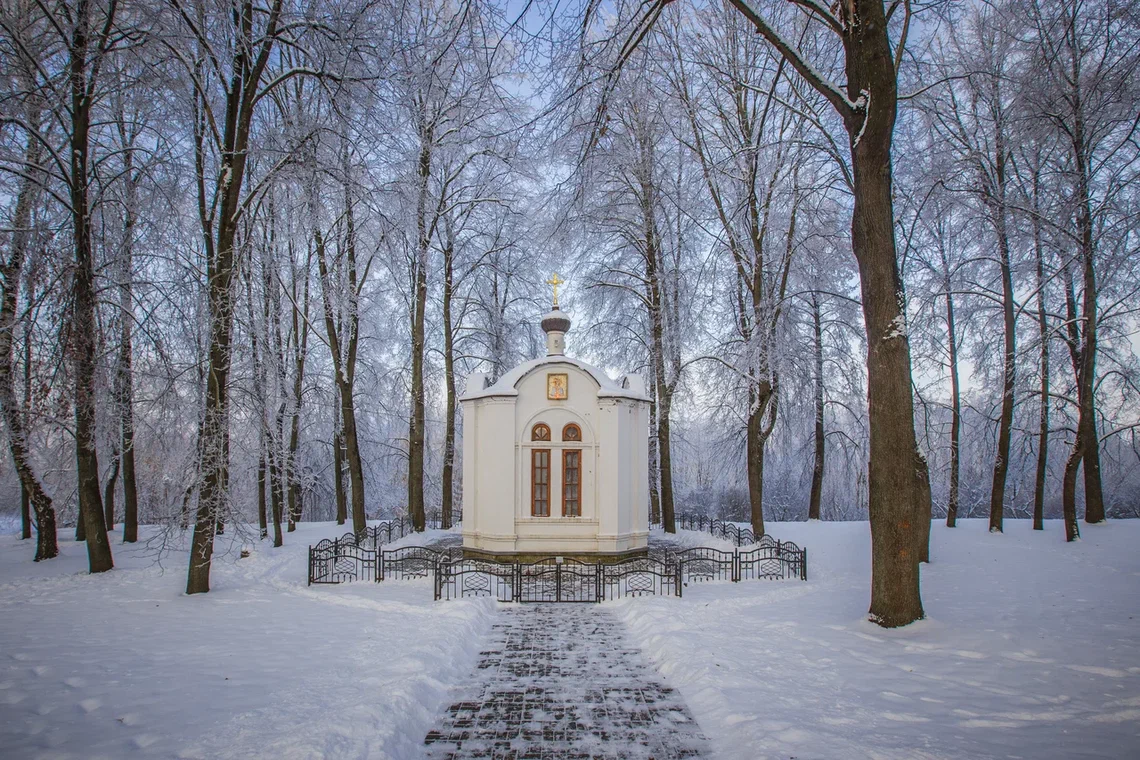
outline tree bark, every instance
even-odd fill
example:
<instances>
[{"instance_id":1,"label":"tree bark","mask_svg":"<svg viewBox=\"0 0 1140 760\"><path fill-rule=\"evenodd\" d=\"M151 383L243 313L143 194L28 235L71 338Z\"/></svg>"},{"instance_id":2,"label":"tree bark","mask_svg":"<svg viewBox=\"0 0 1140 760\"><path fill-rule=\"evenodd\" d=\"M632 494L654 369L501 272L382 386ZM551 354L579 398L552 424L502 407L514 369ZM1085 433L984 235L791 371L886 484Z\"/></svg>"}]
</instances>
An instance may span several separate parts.
<instances>
[{"instance_id":1,"label":"tree bark","mask_svg":"<svg viewBox=\"0 0 1140 760\"><path fill-rule=\"evenodd\" d=\"M442 472L441 513L441 528L446 529L450 528L452 523L455 445L456 387L454 369L454 339L452 317L454 247L449 228L448 233L448 243L444 251L443 316L445 388L446 395L445 422L445 433Z\"/></svg>"},{"instance_id":2,"label":"tree bark","mask_svg":"<svg viewBox=\"0 0 1140 760\"><path fill-rule=\"evenodd\" d=\"M120 140L124 147L123 157L125 190L124 209L124 236L121 251L119 295L120 329L119 351L115 383L116 397L119 419L124 510L123 543L135 543L138 536L138 504L134 438L133 395L133 255L138 197L138 179L133 164L134 140L127 137L124 117L120 114Z\"/></svg>"},{"instance_id":3,"label":"tree bark","mask_svg":"<svg viewBox=\"0 0 1140 760\"><path fill-rule=\"evenodd\" d=\"M421 146L418 164L419 189L417 211L418 238L413 269L411 320L411 404L408 433L409 444L408 459L407 492L409 518L417 532L425 529L425 516L423 486L425 449L425 399L424 376L425 318L427 295L427 273L430 232L427 220L427 199L432 157L432 131L428 126L421 136Z\"/></svg>"},{"instance_id":4,"label":"tree bark","mask_svg":"<svg viewBox=\"0 0 1140 760\"><path fill-rule=\"evenodd\" d=\"M822 333L821 311L818 293L812 292L810 301L812 317L814 370L813 374L814 418L814 451L813 468L808 515L808 520L820 520L822 491L825 464L824 391Z\"/></svg>"},{"instance_id":5,"label":"tree bark","mask_svg":"<svg viewBox=\"0 0 1140 760\"><path fill-rule=\"evenodd\" d=\"M961 410L957 341L952 284L948 263L944 257L944 287L946 291L946 319L948 334L948 343L951 389L951 411L949 493L946 526L955 528L959 504L960 446Z\"/></svg>"},{"instance_id":6,"label":"tree bark","mask_svg":"<svg viewBox=\"0 0 1140 760\"><path fill-rule=\"evenodd\" d=\"M339 404L334 409L334 435L332 443L333 449L334 488L336 508L336 521L338 525L344 525L347 520L347 495L345 491L345 472L344 439L343 430L340 420Z\"/></svg>"},{"instance_id":7,"label":"tree bark","mask_svg":"<svg viewBox=\"0 0 1140 760\"><path fill-rule=\"evenodd\" d=\"M71 342L75 413L75 438L79 509L84 525L90 573L109 571L113 566L99 485L100 478L96 442L96 360L98 353L96 334L96 295L89 198L89 132L96 71L89 69L90 6L88 0L80 0L75 11L75 22L69 46L69 71L71 100L70 163L69 187L75 264L72 285Z\"/></svg>"},{"instance_id":8,"label":"tree bark","mask_svg":"<svg viewBox=\"0 0 1140 760\"><path fill-rule=\"evenodd\" d=\"M1041 236L1040 210L1038 201L1039 183L1039 172L1035 170L1032 180L1034 212L1031 220L1036 261L1037 319L1040 344L1040 408L1038 446L1035 481L1033 520L1033 530L1044 530L1044 497L1047 473L1049 426L1049 394L1050 390L1049 367L1049 336L1045 302L1045 286L1044 251Z\"/></svg>"},{"instance_id":9,"label":"tree bark","mask_svg":"<svg viewBox=\"0 0 1140 760\"><path fill-rule=\"evenodd\" d=\"M919 514L917 550L919 563L930 563L930 550L929 546L931 527L932 497L928 463L921 453L915 452L915 472Z\"/></svg>"},{"instance_id":10,"label":"tree bark","mask_svg":"<svg viewBox=\"0 0 1140 760\"><path fill-rule=\"evenodd\" d=\"M650 400L649 415L650 430L648 454L649 471L648 476L648 483L650 503L650 525L661 525L661 510L659 488L659 469L657 439L657 405L655 387L655 383L651 386L654 390Z\"/></svg>"},{"instance_id":11,"label":"tree bark","mask_svg":"<svg viewBox=\"0 0 1140 760\"><path fill-rule=\"evenodd\" d=\"M104 486L104 519L107 530L111 532L114 528L115 504L115 491L120 471L120 451L116 442L112 442L112 448L110 472L107 481Z\"/></svg>"},{"instance_id":12,"label":"tree bark","mask_svg":"<svg viewBox=\"0 0 1140 760\"><path fill-rule=\"evenodd\" d=\"M266 490L266 466L264 446L264 441L262 441L259 452L257 475L257 490L259 529L259 535L260 539L264 539L268 537L268 524Z\"/></svg>"},{"instance_id":13,"label":"tree bark","mask_svg":"<svg viewBox=\"0 0 1140 760\"><path fill-rule=\"evenodd\" d=\"M20 283L32 238L32 213L38 193L38 184L30 176L21 179L17 196L9 254L0 266L0 408L8 431L9 449L21 485L22 499L34 513L37 530L36 562L58 556L56 517L52 502L33 471L27 435L27 412L30 401L32 352L30 326L25 336L24 369L25 404L22 409L17 401L13 371L14 336ZM38 138L29 135L25 158L26 167L39 166L40 148ZM30 128L38 132L41 117L38 107L31 105L27 117ZM26 528L24 536L30 538L30 533Z\"/></svg>"},{"instance_id":14,"label":"tree bark","mask_svg":"<svg viewBox=\"0 0 1140 760\"><path fill-rule=\"evenodd\" d=\"M1080 533L1075 501L1077 471L1080 467L1084 452L1081 439L1079 433L1064 469L1062 498L1063 506L1063 518L1066 534L1066 541L1071 542L1079 539Z\"/></svg>"},{"instance_id":15,"label":"tree bark","mask_svg":"<svg viewBox=\"0 0 1140 760\"><path fill-rule=\"evenodd\" d=\"M868 392L870 447L868 482L872 544L872 581L870 617L882 627L898 627L923 618L920 593L915 520L921 517L913 472L898 463L913 461L917 447L914 425L910 351L906 325L904 289L897 263L892 194L891 149L896 113L897 81L882 3L877 0L854 0L855 17L848 19L850 33L845 45L849 100L867 97L870 102L847 118L854 178L852 242L860 271L862 298L868 343Z\"/></svg>"},{"instance_id":16,"label":"tree bark","mask_svg":"<svg viewBox=\"0 0 1140 760\"><path fill-rule=\"evenodd\" d=\"M1003 390L998 439L992 479L989 528L990 532L1003 532L1004 496L1007 473L1013 420L1016 364L1015 309L1004 196L1004 160L999 141L996 179L998 183L996 206L992 211L998 242L1002 297L1004 340L1003 369Z\"/></svg>"}]
</instances>

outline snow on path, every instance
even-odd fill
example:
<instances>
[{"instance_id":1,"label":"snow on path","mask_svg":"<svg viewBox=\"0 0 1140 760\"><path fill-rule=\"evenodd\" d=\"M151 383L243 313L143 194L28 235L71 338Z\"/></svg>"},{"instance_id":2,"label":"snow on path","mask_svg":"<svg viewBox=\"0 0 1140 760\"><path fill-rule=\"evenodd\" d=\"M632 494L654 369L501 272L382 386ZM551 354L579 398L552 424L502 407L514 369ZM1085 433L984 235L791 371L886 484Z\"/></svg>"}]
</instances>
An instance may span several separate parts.
<instances>
[{"instance_id":1,"label":"snow on path","mask_svg":"<svg viewBox=\"0 0 1140 760\"><path fill-rule=\"evenodd\" d=\"M84 546L62 541L62 558L33 564L31 543L0 535L0 758L41 758L419 758L423 740L452 683L471 668L494 615L495 604L484 599L434 604L430 580L306 588L306 545L344 532L343 525L303 525L277 550L258 543L251 558L219 557L215 563L210 594L184 596L186 552L166 557L164 573L144 546L124 547L113 533L116 569L100 576L87 576Z\"/></svg>"},{"instance_id":2,"label":"snow on path","mask_svg":"<svg viewBox=\"0 0 1140 760\"><path fill-rule=\"evenodd\" d=\"M426 739L430 760L535 758L565 760L663 760L705 757L708 743L684 704L636 648L631 648L621 625L608 610L593 604L539 604L504 606L491 639L469 681L454 690L450 707Z\"/></svg>"},{"instance_id":3,"label":"snow on path","mask_svg":"<svg viewBox=\"0 0 1140 760\"><path fill-rule=\"evenodd\" d=\"M1061 523L1049 521L1045 532L1032 532L1026 520L1007 520L1005 535L989 535L985 520L960 520L958 529L932 526L932 563L922 571L923 600L928 620L887 632L865 620L869 598L869 526L865 523L790 523L769 525L772 535L810 548L809 581L690 584L682 598L645 598L606 603L627 625L634 639L679 691L712 741L715 756L722 760L813 759L892 760L1015 758L1057 760L1140 757L1140 520L1118 520L1095 526L1082 525L1082 541L1065 545Z\"/></svg>"}]
</instances>

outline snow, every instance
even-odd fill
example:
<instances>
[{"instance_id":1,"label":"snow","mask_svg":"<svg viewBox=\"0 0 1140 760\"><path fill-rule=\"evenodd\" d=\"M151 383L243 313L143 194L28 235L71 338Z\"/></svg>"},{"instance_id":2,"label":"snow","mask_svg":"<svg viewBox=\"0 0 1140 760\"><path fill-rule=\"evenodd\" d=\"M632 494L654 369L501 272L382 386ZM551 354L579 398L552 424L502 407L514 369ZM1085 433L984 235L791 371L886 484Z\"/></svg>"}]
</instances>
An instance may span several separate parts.
<instances>
[{"instance_id":1,"label":"snow","mask_svg":"<svg viewBox=\"0 0 1140 760\"><path fill-rule=\"evenodd\" d=\"M869 583L869 530L866 523L769 523L772 535L810 548L809 581L693 583L682 597L628 599L576 608L574 614L619 620L642 661L660 670L646 675L675 688L720 760L804 759L1140 758L1140 520L1082 526L1082 541L1065 545L1059 521L1033 533L1027 521L1007 520L1005 534L988 534L986 520L960 520L958 529L933 526L932 563L922 571L927 619L902 629L883 630L866 621ZM482 599L433 603L430 580L306 587L306 547L322 538L342 535L344 526L303 524L278 551L260 541L246 560L222 539L208 595L184 596L186 552L177 550L158 566L146 546L124 547L112 533L117 567L107 575L87 575L84 546L65 540L61 559L34 564L32 543L0 535L0 756L74 758L423 758L427 732L442 725L456 688L470 682L479 656L511 609ZM671 539L686 545L730 546L706 534L684 530Z\"/></svg>"},{"instance_id":2,"label":"snow","mask_svg":"<svg viewBox=\"0 0 1140 760\"><path fill-rule=\"evenodd\" d=\"M870 537L868 523L769 523L772 535L810 548L809 581L721 583L687 587L683 599L643 598L610 602L640 646L684 698L721 759L852 758L1140 758L1140 551L1140 520L1124 520L1082 527L1082 541L1065 545L1060 521L1048 521L1044 532L1033 532L1027 520L1006 520L1006 534L988 534L986 520L961 520L955 530L936 523L931 533L933 563L923 568L922 585L927 619L902 629L884 630L868 622Z\"/></svg>"},{"instance_id":3,"label":"snow","mask_svg":"<svg viewBox=\"0 0 1140 760\"><path fill-rule=\"evenodd\" d=\"M590 375L599 385L597 396L601 398L611 397L647 400L643 382L638 383L635 376L625 376L617 383L604 371L581 360L559 354L539 358L522 363L505 374L494 384L486 385L489 377L480 372L481 380L468 381L465 394L461 397L461 401L494 396L518 396L517 384L530 373L548 365L568 364Z\"/></svg>"},{"instance_id":4,"label":"snow","mask_svg":"<svg viewBox=\"0 0 1140 760\"><path fill-rule=\"evenodd\" d=\"M120 532L112 533L117 569L100 576L86 575L85 547L70 541L61 542L61 559L31 563L34 546L11 535L0 536L0 755L6 758L38 757L79 758L419 757L424 736L444 705L448 686L470 670L493 617L494 604L483 599L434 604L430 580L307 587L306 546L345 533L345 526L303 524L277 551L261 541L247 559L215 558L209 594L184 596L186 551L167 557L159 568L145 546L123 547Z\"/></svg>"}]
</instances>

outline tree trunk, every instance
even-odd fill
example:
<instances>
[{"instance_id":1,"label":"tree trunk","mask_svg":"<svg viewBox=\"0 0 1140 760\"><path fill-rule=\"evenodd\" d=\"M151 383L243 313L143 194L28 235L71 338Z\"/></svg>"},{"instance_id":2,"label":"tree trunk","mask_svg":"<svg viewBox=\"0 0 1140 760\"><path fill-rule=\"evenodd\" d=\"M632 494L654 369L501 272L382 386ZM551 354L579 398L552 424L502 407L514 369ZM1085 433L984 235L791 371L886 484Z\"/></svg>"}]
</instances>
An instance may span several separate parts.
<instances>
[{"instance_id":1,"label":"tree trunk","mask_svg":"<svg viewBox=\"0 0 1140 760\"><path fill-rule=\"evenodd\" d=\"M948 265L944 260L944 267L946 298L946 320L948 332L951 398L950 463L948 504L946 526L955 528L959 503L960 446L961 412L958 359L958 354L952 285Z\"/></svg>"},{"instance_id":2,"label":"tree trunk","mask_svg":"<svg viewBox=\"0 0 1140 760\"><path fill-rule=\"evenodd\" d=\"M117 444L112 442L112 463L110 469L110 473L104 488L104 520L108 531L112 531L114 527L115 505L115 492L120 470L120 452Z\"/></svg>"},{"instance_id":3,"label":"tree trunk","mask_svg":"<svg viewBox=\"0 0 1140 760\"><path fill-rule=\"evenodd\" d=\"M1098 288L1095 269L1096 244L1094 238L1091 190L1091 157L1088 153L1082 88L1084 80L1080 71L1080 61L1073 43L1067 39L1074 55L1072 77L1069 81L1074 88L1071 101L1075 107L1073 121L1070 131L1076 177L1077 224L1080 240L1080 257L1083 275L1082 314L1084 340L1081 355L1081 365L1078 374L1078 398L1079 404L1078 435L1082 441L1085 500L1085 521L1091 524L1105 521L1105 513L1099 455L1099 439L1097 434L1095 393L1096 385L1096 357L1098 349ZM1065 35L1073 34L1071 25Z\"/></svg>"},{"instance_id":4,"label":"tree trunk","mask_svg":"<svg viewBox=\"0 0 1140 760\"><path fill-rule=\"evenodd\" d=\"M431 168L430 137L423 137L419 161L419 175L420 186L417 222L419 228L416 255L413 270L413 302L411 310L411 407L409 419L409 441L407 491L409 516L416 531L424 530L425 520L423 487L425 446L424 348L425 344L425 314L427 295L427 264L429 241L426 214L428 184Z\"/></svg>"},{"instance_id":5,"label":"tree trunk","mask_svg":"<svg viewBox=\"0 0 1140 760\"><path fill-rule=\"evenodd\" d=\"M661 509L659 489L659 475L660 467L658 459L657 432L657 412L656 391L650 398L649 417L650 429L648 455L648 483L650 503L650 525L661 525ZM655 383L650 387L655 387Z\"/></svg>"},{"instance_id":6,"label":"tree trunk","mask_svg":"<svg viewBox=\"0 0 1140 760\"><path fill-rule=\"evenodd\" d=\"M454 249L453 244L450 239L444 252L443 315L445 387L446 392L445 433L442 472L441 515L441 527L446 530L452 526L455 442L456 390L454 368L454 339L452 319L453 279L453 263Z\"/></svg>"},{"instance_id":7,"label":"tree trunk","mask_svg":"<svg viewBox=\"0 0 1140 760\"><path fill-rule=\"evenodd\" d=\"M892 199L891 146L896 114L896 78L882 2L875 0L856 0L857 14L845 48L849 98L854 100L869 92L870 103L847 120L854 178L852 243L859 267L868 345L868 392L870 447L868 480L873 559L870 618L883 627L903 626L923 617L919 583L919 564L914 549L917 542L915 520L922 517L912 469L898 464L914 460L917 447L914 425L910 351L906 325L904 289L897 263Z\"/></svg>"},{"instance_id":8,"label":"tree trunk","mask_svg":"<svg viewBox=\"0 0 1140 760\"><path fill-rule=\"evenodd\" d=\"M266 490L266 466L264 446L263 441L259 451L257 475L257 489L259 528L259 535L260 539L264 539L268 537L268 524Z\"/></svg>"},{"instance_id":9,"label":"tree trunk","mask_svg":"<svg viewBox=\"0 0 1140 760\"><path fill-rule=\"evenodd\" d=\"M761 430L762 425L761 414L754 411L748 418L746 433L747 438L746 445L747 471L749 490L750 520L754 536L758 539L765 533L762 499L763 491L765 442Z\"/></svg>"},{"instance_id":10,"label":"tree trunk","mask_svg":"<svg viewBox=\"0 0 1140 760\"><path fill-rule=\"evenodd\" d=\"M811 298L814 364L813 390L814 400L814 453L813 468L808 515L808 520L820 520L822 491L825 464L824 391L822 333L821 312L818 293L812 292Z\"/></svg>"},{"instance_id":11,"label":"tree trunk","mask_svg":"<svg viewBox=\"0 0 1140 760\"><path fill-rule=\"evenodd\" d=\"M88 190L89 132L93 90L88 74L90 7L85 1L78 6L69 51L69 70L71 89L70 180L69 184L75 264L72 287L71 342L75 413L75 438L79 511L84 524L90 573L110 571L113 562L102 505L96 438L96 362L98 351L96 336L96 293Z\"/></svg>"},{"instance_id":12,"label":"tree trunk","mask_svg":"<svg viewBox=\"0 0 1140 760\"><path fill-rule=\"evenodd\" d=\"M932 505L931 487L928 464L924 456L916 451L915 460L915 472L919 514L917 550L919 563L929 563L930 559L929 541L930 541Z\"/></svg>"},{"instance_id":13,"label":"tree trunk","mask_svg":"<svg viewBox=\"0 0 1140 760\"><path fill-rule=\"evenodd\" d=\"M275 456L270 452L268 458L269 489L274 528L274 547L279 547L283 544L282 523L288 518L284 513L284 495L285 489L283 474Z\"/></svg>"},{"instance_id":14,"label":"tree trunk","mask_svg":"<svg viewBox=\"0 0 1140 760\"><path fill-rule=\"evenodd\" d=\"M1063 477L1063 490L1062 494L1063 510L1063 518L1066 534L1066 542L1076 541L1080 536L1075 500L1077 471L1080 467L1083 454L1082 440L1078 435L1066 464Z\"/></svg>"},{"instance_id":15,"label":"tree trunk","mask_svg":"<svg viewBox=\"0 0 1140 760\"><path fill-rule=\"evenodd\" d=\"M120 341L115 387L119 419L124 510L123 543L135 543L138 537L138 504L134 441L133 392L133 252L137 205L137 178L133 165L133 150L127 148L123 154L125 187L123 246L120 251L121 262L119 291ZM125 146L130 144L124 129L125 118L121 118L119 128L122 142Z\"/></svg>"},{"instance_id":16,"label":"tree trunk","mask_svg":"<svg viewBox=\"0 0 1140 760\"><path fill-rule=\"evenodd\" d=\"M348 461L351 490L353 531L358 534L366 529L363 473L357 435L353 395L358 323L358 311L356 307L356 277L355 248L350 230L347 248L348 282L352 302L348 311L348 346L343 356L333 308L329 268L327 262L325 240L319 229L314 229L314 247L317 254L319 275L321 280L324 317L334 369L336 373L346 457Z\"/></svg>"},{"instance_id":17,"label":"tree trunk","mask_svg":"<svg viewBox=\"0 0 1140 760\"><path fill-rule=\"evenodd\" d=\"M334 409L334 437L332 443L333 447L334 473L334 488L336 507L336 521L338 525L344 525L347 520L347 495L345 491L345 475L344 436L340 419L339 404Z\"/></svg>"},{"instance_id":18,"label":"tree trunk","mask_svg":"<svg viewBox=\"0 0 1140 760\"><path fill-rule=\"evenodd\" d=\"M660 501L663 530L668 533L676 533L675 511L671 467L671 445L670 422L671 391L662 387L658 402L658 433L660 476Z\"/></svg>"},{"instance_id":19,"label":"tree trunk","mask_svg":"<svg viewBox=\"0 0 1140 760\"><path fill-rule=\"evenodd\" d=\"M1044 251L1041 236L1041 225L1038 201L1039 172L1035 171L1033 178L1033 192L1034 212L1032 220L1034 246L1036 257L1037 318L1040 343L1040 407L1039 430L1034 497L1033 530L1043 530L1044 500L1047 473L1049 426L1049 394L1050 390L1049 371L1049 337L1045 303L1045 286Z\"/></svg>"},{"instance_id":20,"label":"tree trunk","mask_svg":"<svg viewBox=\"0 0 1140 760\"><path fill-rule=\"evenodd\" d=\"M264 33L254 40L254 12L251 0L243 0L234 17L241 19L240 36L234 52L231 81L227 83L224 128L222 132L223 149L220 170L216 243L210 244L210 224L203 218L203 230L207 245L207 282L209 325L209 358L202 424L202 476L188 571L187 594L208 592L214 533L228 495L229 434L228 389L233 321L232 284L237 220L249 151L249 136L257 92L275 40L283 0L273 0L267 10ZM205 180L199 167L199 186ZM204 205L200 188L200 206Z\"/></svg>"},{"instance_id":21,"label":"tree trunk","mask_svg":"<svg viewBox=\"0 0 1140 760\"><path fill-rule=\"evenodd\" d=\"M1016 349L1015 344L1015 308L1004 196L1004 162L999 142L999 153L997 160L998 199L992 212L995 217L994 224L998 242L1002 288L1003 327L1004 331L1003 376L1003 390L998 439L992 478L989 528L990 532L1003 532L1005 482L1007 475L1014 406Z\"/></svg>"},{"instance_id":22,"label":"tree trunk","mask_svg":"<svg viewBox=\"0 0 1140 760\"><path fill-rule=\"evenodd\" d=\"M25 335L24 370L25 403L22 410L17 401L13 371L14 337L20 282L31 242L32 213L39 185L28 176L21 179L17 196L9 254L0 267L0 407L8 432L9 448L22 489L22 502L28 503L35 516L37 531L36 562L58 556L58 548L55 511L51 500L36 477L32 467L27 432L31 385L31 365L32 357L30 327ZM38 166L41 147L37 138L29 136L25 162L28 167ZM38 132L40 121L39 108L30 107L28 115L29 127ZM26 529L23 535L30 538L30 532Z\"/></svg>"}]
</instances>

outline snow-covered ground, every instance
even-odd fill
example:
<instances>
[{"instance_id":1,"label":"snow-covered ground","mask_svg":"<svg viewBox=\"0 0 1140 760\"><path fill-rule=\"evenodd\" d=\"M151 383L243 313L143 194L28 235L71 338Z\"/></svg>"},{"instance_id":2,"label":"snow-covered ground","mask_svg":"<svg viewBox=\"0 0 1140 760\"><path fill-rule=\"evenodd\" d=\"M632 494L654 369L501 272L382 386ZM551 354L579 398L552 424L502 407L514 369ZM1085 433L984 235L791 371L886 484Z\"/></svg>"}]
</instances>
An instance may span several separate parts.
<instances>
[{"instance_id":1,"label":"snow-covered ground","mask_svg":"<svg viewBox=\"0 0 1140 760\"><path fill-rule=\"evenodd\" d=\"M985 520L960 520L956 530L935 523L932 532L932 564L923 568L922 587L927 620L889 632L865 621L869 600L869 526L865 523L769 524L772 535L809 547L809 582L720 584L688 588L682 601L662 597L613 602L635 640L681 693L722 759L855 758L1024 758L1028 760L1093 758L1140 759L1140 520L1082 527L1082 541L1065 545L1061 524L1051 521L1044 532L1033 532L1027 520L1007 520L1005 535L989 535Z\"/></svg>"},{"instance_id":2,"label":"snow-covered ground","mask_svg":"<svg viewBox=\"0 0 1140 760\"><path fill-rule=\"evenodd\" d=\"M1083 527L1083 541L1066 546L1059 523L1033 534L1027 522L1010 520L1005 535L988 535L984 521L962 521L955 531L934 525L932 563L922 574L928 621L888 632L865 622L869 583L869 533L866 523L772 524L771 533L809 548L809 581L692 585L682 598L645 598L606 603L686 702L721 760L903 758L1139 758L1140 743L1140 520ZM433 602L429 580L306 588L306 546L345 530L325 524L303 526L277 551L260 542L246 560L229 554L216 560L210 594L185 597L185 552L172 553L159 568L144 546L126 548L114 533L115 571L89 577L83 545L63 541L63 558L35 565L31 543L0 535L0 757L394 758L422 758L424 735L442 715L450 687L469 676L497 608L487 601ZM721 545L707 536L681 534L683 543Z\"/></svg>"},{"instance_id":3,"label":"snow-covered ground","mask_svg":"<svg viewBox=\"0 0 1140 760\"><path fill-rule=\"evenodd\" d=\"M470 670L493 617L494 604L484 600L434 604L430 581L307 587L306 545L346 532L333 524L303 525L276 551L262 542L247 559L224 557L214 563L211 593L185 597L186 552L166 557L161 570L143 547L124 548L118 530L113 536L116 569L101 576L87 576L84 546L62 541L62 558L32 564L33 546L10 535L0 536L0 758L364 758L409 758L421 755L423 738L445 702L449 685Z\"/></svg>"}]
</instances>

